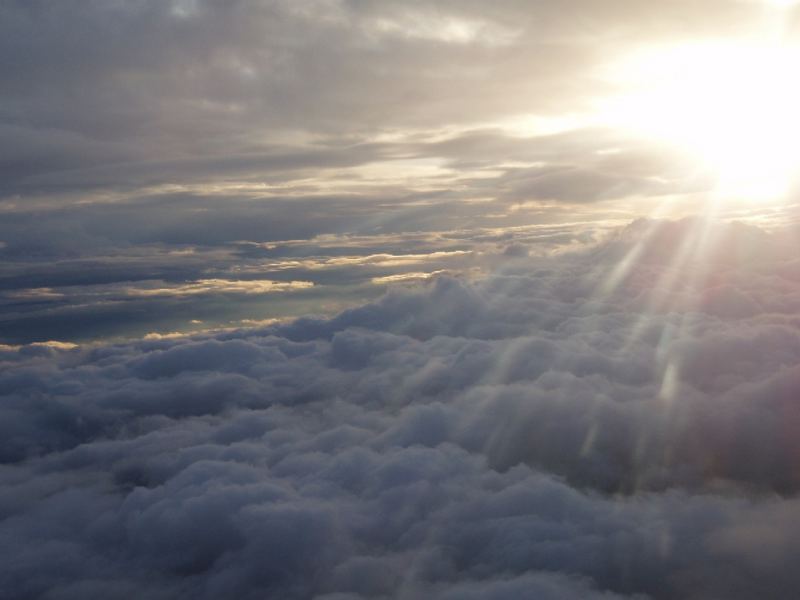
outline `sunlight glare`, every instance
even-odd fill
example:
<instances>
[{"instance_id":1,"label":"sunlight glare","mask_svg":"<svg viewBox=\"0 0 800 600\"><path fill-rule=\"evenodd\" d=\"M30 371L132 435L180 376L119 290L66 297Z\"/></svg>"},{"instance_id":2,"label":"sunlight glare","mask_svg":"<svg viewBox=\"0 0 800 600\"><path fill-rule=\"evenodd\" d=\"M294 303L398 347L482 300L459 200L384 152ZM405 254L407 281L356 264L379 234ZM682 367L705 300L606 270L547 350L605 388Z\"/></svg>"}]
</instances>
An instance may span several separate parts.
<instances>
[{"instance_id":1,"label":"sunlight glare","mask_svg":"<svg viewBox=\"0 0 800 600\"><path fill-rule=\"evenodd\" d=\"M614 66L612 80L626 88L625 92L606 103L602 110L605 120L615 125L676 144L697 157L700 165L716 174L718 195L726 197L747 200L770 200L784 196L798 167L800 152L800 81L793 75L800 60L800 49L783 45L766 45L707 43L661 48L640 53Z\"/></svg>"}]
</instances>

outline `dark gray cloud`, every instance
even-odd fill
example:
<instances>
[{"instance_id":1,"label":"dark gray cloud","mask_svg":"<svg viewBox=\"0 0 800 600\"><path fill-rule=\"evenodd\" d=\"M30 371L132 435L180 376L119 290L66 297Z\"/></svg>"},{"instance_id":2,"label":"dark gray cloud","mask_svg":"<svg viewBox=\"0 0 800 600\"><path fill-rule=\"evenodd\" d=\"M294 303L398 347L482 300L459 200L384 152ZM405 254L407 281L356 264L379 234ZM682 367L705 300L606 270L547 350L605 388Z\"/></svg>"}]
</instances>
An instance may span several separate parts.
<instances>
[{"instance_id":1,"label":"dark gray cloud","mask_svg":"<svg viewBox=\"0 0 800 600\"><path fill-rule=\"evenodd\" d=\"M656 43L694 36L718 36L744 32L764 11L758 3L730 0L696 3L684 1L652 6L626 0L609 2L499 2L491 8L476 2L319 2L186 0L117 2L37 2L4 2L0 10L0 76L5 82L0 118L4 141L0 154L1 195L7 199L104 188L127 189L151 185L275 180L305 169L338 168L386 160L406 154L436 158L434 148L404 148L374 141L380 134L437 145L447 127L463 132L518 115L563 115L587 109L595 97L608 91L597 75L597 67L643 42ZM529 145L547 144L531 138Z\"/></svg>"},{"instance_id":2,"label":"dark gray cloud","mask_svg":"<svg viewBox=\"0 0 800 600\"><path fill-rule=\"evenodd\" d=\"M141 597L432 598L510 598L531 593L543 598L793 598L800 583L791 564L799 552L796 520L798 480L795 401L800 378L800 297L787 248L791 238L746 226L685 222L637 221L594 249L547 259L510 253L490 277L472 283L443 275L422 288L396 288L380 300L325 319L304 318L285 324L199 336L66 348L53 343L1 348L2 449L0 543L4 557L2 590L13 598ZM726 296L750 298L749 311L732 311L713 292L722 286ZM710 240L723 250L685 256L687 250ZM736 254L758 242L759 253Z\"/></svg>"}]
</instances>

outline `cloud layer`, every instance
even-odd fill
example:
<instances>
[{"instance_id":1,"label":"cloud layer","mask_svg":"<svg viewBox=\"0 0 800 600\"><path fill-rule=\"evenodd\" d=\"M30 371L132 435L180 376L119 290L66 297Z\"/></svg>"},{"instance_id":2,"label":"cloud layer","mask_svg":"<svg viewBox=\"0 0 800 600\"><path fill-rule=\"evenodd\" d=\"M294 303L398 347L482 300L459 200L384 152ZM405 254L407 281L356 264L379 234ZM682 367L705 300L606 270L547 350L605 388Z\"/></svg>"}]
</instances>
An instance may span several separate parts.
<instances>
[{"instance_id":1,"label":"cloud layer","mask_svg":"<svg viewBox=\"0 0 800 600\"><path fill-rule=\"evenodd\" d=\"M715 183L714 173L676 147L629 130L604 117L601 107L627 90L626 83L613 79L614 65L643 50L713 39L751 39L779 14L786 43L795 38L794 9L750 0L676 1L651 5L634 0L496 1L489 7L477 1L315 0L187 0L75 1L7 0L0 7L0 79L4 80L0 117L0 343L104 339L237 325L243 321L335 312L376 298L379 286L437 273L460 274L487 270L487 256L532 236L520 227L551 226L549 246L585 241L591 231L647 213L654 205L695 209ZM213 279L232 281L311 281L315 288L259 299L218 286L201 294L141 299L152 289L182 288ZM400 256L429 254L414 264L340 262L346 251L354 261L381 254Z\"/></svg>"},{"instance_id":2,"label":"cloud layer","mask_svg":"<svg viewBox=\"0 0 800 600\"><path fill-rule=\"evenodd\" d=\"M2 364L0 543L5 560L0 588L7 598L346 598L793 598L800 584L793 562L799 554L796 493L800 487L797 396L800 385L800 288L792 237L748 226L638 221L591 250L543 260L513 249L495 274L476 283L440 275L421 288L396 288L380 300L327 319L306 318L280 325L211 335L70 348L55 343L0 348Z\"/></svg>"},{"instance_id":3,"label":"cloud layer","mask_svg":"<svg viewBox=\"0 0 800 600\"><path fill-rule=\"evenodd\" d=\"M328 600L413 599L795 599L800 589L800 503L800 268L795 209L776 209L764 224L795 222L794 230L721 222L640 220L609 234L609 229L654 206L706 202L715 177L684 152L605 122L597 109L628 85L609 76L610 65L643 49L716 39L745 40L779 29L782 44L797 38L797 9L751 0L644 2L633 0L454 1L264 0L7 0L0 5L0 397L0 600L283 598Z\"/></svg>"},{"instance_id":4,"label":"cloud layer","mask_svg":"<svg viewBox=\"0 0 800 600\"><path fill-rule=\"evenodd\" d=\"M487 8L483 2L379 2L256 0L138 0L127 3L67 0L56 4L38 1L5 1L0 9L0 76L6 81L0 125L5 142L0 152L0 202L107 197L162 186L246 189L279 194L346 187L350 192L401 183L414 190L451 190L455 181L469 197L486 192L479 179L493 178L500 197L584 202L684 189L692 173L652 143L579 122L555 127L547 119L586 114L598 99L615 90L601 75L609 62L644 44L747 34L764 17L765 7L750 0L677 1L651 7L629 0L530 3L505 0ZM622 154L606 160L592 154L594 143ZM579 181L573 190L564 177L567 172ZM659 161L669 168L652 169Z\"/></svg>"}]
</instances>

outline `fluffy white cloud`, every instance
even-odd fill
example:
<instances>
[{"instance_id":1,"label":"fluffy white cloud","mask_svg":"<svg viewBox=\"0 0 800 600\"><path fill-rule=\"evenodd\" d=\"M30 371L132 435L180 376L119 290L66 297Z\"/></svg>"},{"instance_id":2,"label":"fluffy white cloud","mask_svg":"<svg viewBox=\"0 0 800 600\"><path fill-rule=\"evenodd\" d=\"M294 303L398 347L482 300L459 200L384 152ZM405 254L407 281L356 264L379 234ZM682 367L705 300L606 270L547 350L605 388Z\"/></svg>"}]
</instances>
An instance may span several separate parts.
<instances>
[{"instance_id":1,"label":"fluffy white cloud","mask_svg":"<svg viewBox=\"0 0 800 600\"><path fill-rule=\"evenodd\" d=\"M475 284L441 275L420 289L396 289L380 300L336 316L211 335L70 348L55 344L0 347L2 486L0 501L4 593L15 598L220 598L519 598L792 598L800 583L792 562L799 553L796 492L800 487L797 393L800 388L800 293L787 238L744 226L639 221L588 252L541 260L513 252L500 272ZM681 257L701 240L715 240L706 253Z\"/></svg>"}]
</instances>

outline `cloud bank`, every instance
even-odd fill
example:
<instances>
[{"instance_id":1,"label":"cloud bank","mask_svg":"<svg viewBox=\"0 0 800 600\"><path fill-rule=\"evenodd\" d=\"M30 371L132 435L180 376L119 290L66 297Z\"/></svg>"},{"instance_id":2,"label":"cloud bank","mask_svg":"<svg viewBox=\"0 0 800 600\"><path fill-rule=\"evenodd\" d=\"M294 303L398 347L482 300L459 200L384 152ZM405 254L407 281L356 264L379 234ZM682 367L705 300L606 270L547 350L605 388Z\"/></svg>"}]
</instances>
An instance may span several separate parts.
<instances>
[{"instance_id":1,"label":"cloud bank","mask_svg":"<svg viewBox=\"0 0 800 600\"><path fill-rule=\"evenodd\" d=\"M491 8L479 1L313 0L189 0L6 0L0 4L0 139L0 343L116 339L154 332L193 331L196 320L209 328L312 313L326 315L377 298L380 286L436 273L459 274L485 268L488 236L502 246L518 243L519 230L502 242L501 228L552 226L567 244L585 237L586 231L647 213L653 205L695 209L715 183L714 173L679 148L623 127L601 108L630 89L611 74L620 61L647 49L713 39L746 40L763 33L764 23L780 14L787 44L797 36L793 9L750 0L680 0L652 4L634 0L493 1ZM312 282L315 287L261 299L220 286L199 286L204 292L155 298L149 290L186 288L208 280ZM354 261L374 255L430 254L416 265L335 262L347 251ZM354 251L352 238L371 239ZM473 252L460 257L438 252Z\"/></svg>"},{"instance_id":2,"label":"cloud bank","mask_svg":"<svg viewBox=\"0 0 800 600\"><path fill-rule=\"evenodd\" d=\"M441 275L421 287L393 289L384 298L326 319L306 318L256 329L110 345L37 344L0 347L0 427L0 546L4 558L0 595L9 598L315 598L331 600L379 598L793 598L800 586L797 570L800 461L798 394L800 390L800 291L794 237L746 226L684 222L638 221L590 250L542 260L515 247L495 274L475 282Z\"/></svg>"},{"instance_id":3,"label":"cloud bank","mask_svg":"<svg viewBox=\"0 0 800 600\"><path fill-rule=\"evenodd\" d=\"M281 194L347 188L348 192L363 192L365 187L398 190L398 183L413 190L451 190L458 181L469 196L487 192L479 179L494 178L501 199L531 198L583 202L683 189L693 167L680 169L655 145L612 130L588 130L585 122L554 128L548 119L587 113L610 89L600 72L613 60L642 45L668 43L678 39L746 35L765 15L764 6L750 0L677 1L652 6L631 0L522 2L505 0L486 7L484 2L309 1L300 6L288 0L136 0L132 2L11 0L0 8L0 75L5 81L0 127L5 143L0 150L0 204L99 199L167 186L197 189L247 189L254 193ZM622 152L620 157L608 159L592 155L593 144ZM573 190L563 176L567 171L579 181ZM477 142L492 151L475 153ZM524 126L530 117L541 126Z\"/></svg>"}]
</instances>

